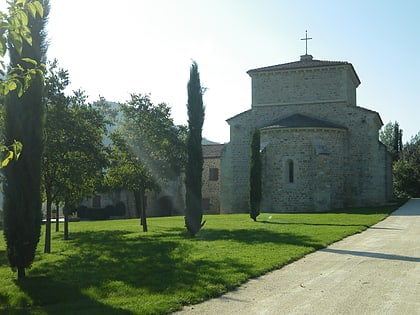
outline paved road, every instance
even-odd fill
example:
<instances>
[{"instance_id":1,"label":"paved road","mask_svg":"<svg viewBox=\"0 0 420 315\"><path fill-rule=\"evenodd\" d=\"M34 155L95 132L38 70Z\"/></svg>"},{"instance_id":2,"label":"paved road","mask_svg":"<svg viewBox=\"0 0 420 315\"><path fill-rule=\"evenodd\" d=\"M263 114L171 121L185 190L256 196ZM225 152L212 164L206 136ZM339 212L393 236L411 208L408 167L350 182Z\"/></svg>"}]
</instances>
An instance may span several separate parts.
<instances>
[{"instance_id":1,"label":"paved road","mask_svg":"<svg viewBox=\"0 0 420 315\"><path fill-rule=\"evenodd\" d=\"M386 219L362 233L354 235L307 256L296 262L261 277L248 282L237 290L198 305L184 307L177 315L213 315L236 314L241 315L320 314L324 315L333 314L382 314L420 314L420 199L412 199Z\"/></svg>"}]
</instances>

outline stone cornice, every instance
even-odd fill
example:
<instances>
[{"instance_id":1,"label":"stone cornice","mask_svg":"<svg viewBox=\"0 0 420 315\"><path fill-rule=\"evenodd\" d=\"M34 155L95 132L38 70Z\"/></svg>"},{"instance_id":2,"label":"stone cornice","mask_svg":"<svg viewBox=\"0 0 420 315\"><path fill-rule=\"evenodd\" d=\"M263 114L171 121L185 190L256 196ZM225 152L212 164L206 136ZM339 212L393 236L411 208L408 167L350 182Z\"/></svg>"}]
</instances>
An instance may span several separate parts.
<instances>
[{"instance_id":1,"label":"stone cornice","mask_svg":"<svg viewBox=\"0 0 420 315\"><path fill-rule=\"evenodd\" d=\"M347 99L341 98L343 99L325 100L308 101L294 102L275 103L257 104L252 104L252 108L261 107L277 106L281 106L300 105L317 104L321 105L330 103L347 103Z\"/></svg>"}]
</instances>

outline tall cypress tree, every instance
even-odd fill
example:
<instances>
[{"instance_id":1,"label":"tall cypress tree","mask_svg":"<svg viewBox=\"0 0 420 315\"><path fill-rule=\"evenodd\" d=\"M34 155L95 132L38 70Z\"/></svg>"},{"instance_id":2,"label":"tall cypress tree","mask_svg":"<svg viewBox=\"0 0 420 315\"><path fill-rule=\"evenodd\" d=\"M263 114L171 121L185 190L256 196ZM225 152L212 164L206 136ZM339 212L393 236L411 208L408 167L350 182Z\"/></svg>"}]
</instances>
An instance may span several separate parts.
<instances>
[{"instance_id":1,"label":"tall cypress tree","mask_svg":"<svg viewBox=\"0 0 420 315\"><path fill-rule=\"evenodd\" d=\"M18 160L8 166L4 171L5 176L4 191L4 234L7 246L7 254L11 268L18 271L18 279L25 278L25 271L33 262L37 245L40 237L41 222L42 218L41 209L41 160L43 145L43 129L44 113L43 94L44 90L42 77L38 74L33 76L30 85L24 94L20 98L15 90L11 92L6 97L5 137L6 143L12 143L15 139L23 144L23 150ZM44 12L43 17L35 16L29 16L28 25L30 29L32 38L32 46L23 41L21 55L19 52L20 48L10 44L10 68L17 68L19 64L23 69L23 73L28 73L34 68L34 64L23 60L22 58L29 58L39 63L45 63L47 46L46 41L46 34L44 29L49 9L49 0L42 0Z\"/></svg>"},{"instance_id":2,"label":"tall cypress tree","mask_svg":"<svg viewBox=\"0 0 420 315\"><path fill-rule=\"evenodd\" d=\"M191 236L194 236L200 230L203 225L202 220L203 213L202 206L202 180L203 158L202 148L201 144L202 140L202 128L204 121L204 117L205 111L202 98L203 90L201 86L197 63L193 62L190 69L190 79L188 83L188 102L187 106L188 112L188 130L187 147L186 184L186 203L185 224Z\"/></svg>"},{"instance_id":3,"label":"tall cypress tree","mask_svg":"<svg viewBox=\"0 0 420 315\"><path fill-rule=\"evenodd\" d=\"M393 145L391 153L392 151L393 153L393 161L396 161L400 159L400 156L403 150L402 137L402 129L399 128L399 123L397 122L394 123L393 136Z\"/></svg>"},{"instance_id":4,"label":"tall cypress tree","mask_svg":"<svg viewBox=\"0 0 420 315\"><path fill-rule=\"evenodd\" d=\"M260 133L259 129L255 129L252 135L251 146L251 154L250 177L250 217L255 221L260 212L260 206L262 195L262 181L261 176L262 166L260 152Z\"/></svg>"}]
</instances>

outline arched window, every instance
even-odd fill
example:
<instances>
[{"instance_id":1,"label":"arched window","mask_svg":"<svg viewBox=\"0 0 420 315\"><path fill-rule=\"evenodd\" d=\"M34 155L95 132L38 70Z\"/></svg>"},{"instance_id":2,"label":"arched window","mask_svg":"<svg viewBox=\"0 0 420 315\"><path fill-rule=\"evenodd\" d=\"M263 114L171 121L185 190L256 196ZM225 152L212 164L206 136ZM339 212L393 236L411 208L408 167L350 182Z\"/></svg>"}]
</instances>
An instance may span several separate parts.
<instances>
[{"instance_id":1,"label":"arched window","mask_svg":"<svg viewBox=\"0 0 420 315\"><path fill-rule=\"evenodd\" d=\"M288 177L288 181L289 183L293 183L294 181L294 164L293 160L289 160L287 161Z\"/></svg>"}]
</instances>

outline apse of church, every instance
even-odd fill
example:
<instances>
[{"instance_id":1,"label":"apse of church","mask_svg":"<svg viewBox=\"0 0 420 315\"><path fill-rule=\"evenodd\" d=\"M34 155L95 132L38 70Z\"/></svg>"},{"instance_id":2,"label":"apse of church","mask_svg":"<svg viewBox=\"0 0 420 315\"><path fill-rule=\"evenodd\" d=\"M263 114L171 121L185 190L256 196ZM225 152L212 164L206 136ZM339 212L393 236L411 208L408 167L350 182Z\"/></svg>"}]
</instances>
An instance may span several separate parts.
<instances>
[{"instance_id":1,"label":"apse of church","mask_svg":"<svg viewBox=\"0 0 420 315\"><path fill-rule=\"evenodd\" d=\"M311 55L304 54L299 61L255 69L247 71L252 81L252 98L251 109L226 120L230 126L230 142L226 145L221 161L221 213L248 212L250 149L251 134L255 128L259 128L261 133L261 150L263 165L263 198L261 207L263 212L280 212L323 211L345 207L376 205L383 204L392 198L392 186L391 159L384 145L379 142L378 132L383 124L377 112L356 105L356 90L360 81L352 65L348 62L315 60Z\"/></svg>"}]
</instances>

